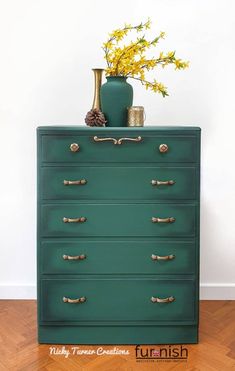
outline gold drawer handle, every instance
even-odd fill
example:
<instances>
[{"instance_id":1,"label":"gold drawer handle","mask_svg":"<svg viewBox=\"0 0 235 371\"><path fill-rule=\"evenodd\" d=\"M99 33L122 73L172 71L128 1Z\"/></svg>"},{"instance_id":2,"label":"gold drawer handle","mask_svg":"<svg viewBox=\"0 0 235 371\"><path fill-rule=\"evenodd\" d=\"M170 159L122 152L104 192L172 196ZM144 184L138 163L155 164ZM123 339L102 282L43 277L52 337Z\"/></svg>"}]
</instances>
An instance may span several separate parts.
<instances>
[{"instance_id":1,"label":"gold drawer handle","mask_svg":"<svg viewBox=\"0 0 235 371\"><path fill-rule=\"evenodd\" d=\"M69 303L74 304L81 303L81 304L85 302L86 301L86 297L76 298L78 299L72 299L65 297L63 297L63 302L65 303Z\"/></svg>"},{"instance_id":2,"label":"gold drawer handle","mask_svg":"<svg viewBox=\"0 0 235 371\"><path fill-rule=\"evenodd\" d=\"M171 255L161 256L153 254L152 253L151 258L153 261L166 260L173 260L175 257L175 255Z\"/></svg>"},{"instance_id":3,"label":"gold drawer handle","mask_svg":"<svg viewBox=\"0 0 235 371\"><path fill-rule=\"evenodd\" d=\"M114 145L121 145L123 141L127 141L140 142L142 139L141 135L136 138L121 138L117 139L108 137L109 138L100 138L96 136L93 137L93 138L95 142L101 142L108 141L112 141Z\"/></svg>"},{"instance_id":4,"label":"gold drawer handle","mask_svg":"<svg viewBox=\"0 0 235 371\"><path fill-rule=\"evenodd\" d=\"M84 254L82 254L77 256L63 255L63 259L66 260L82 260L86 259L86 255Z\"/></svg>"},{"instance_id":5,"label":"gold drawer handle","mask_svg":"<svg viewBox=\"0 0 235 371\"><path fill-rule=\"evenodd\" d=\"M155 186L156 184L156 186L167 185L174 185L175 183L175 181L173 180L163 181L157 180L153 180L152 179L151 184Z\"/></svg>"},{"instance_id":6,"label":"gold drawer handle","mask_svg":"<svg viewBox=\"0 0 235 371\"><path fill-rule=\"evenodd\" d=\"M152 217L152 222L155 223L171 223L175 222L176 219L173 217L164 218Z\"/></svg>"},{"instance_id":7,"label":"gold drawer handle","mask_svg":"<svg viewBox=\"0 0 235 371\"><path fill-rule=\"evenodd\" d=\"M69 180L64 180L63 183L65 185L84 185L88 182L87 181L86 179L80 179L82 180L77 180L73 181Z\"/></svg>"},{"instance_id":8,"label":"gold drawer handle","mask_svg":"<svg viewBox=\"0 0 235 371\"><path fill-rule=\"evenodd\" d=\"M70 146L70 150L73 152L78 152L80 149L79 145L76 143L72 143Z\"/></svg>"},{"instance_id":9,"label":"gold drawer handle","mask_svg":"<svg viewBox=\"0 0 235 371\"><path fill-rule=\"evenodd\" d=\"M117 144L120 145L121 145L123 141L128 141L139 142L143 139L141 138L143 137L139 136L136 138L122 138L118 139Z\"/></svg>"},{"instance_id":10,"label":"gold drawer handle","mask_svg":"<svg viewBox=\"0 0 235 371\"><path fill-rule=\"evenodd\" d=\"M70 218L64 217L63 220L64 223L82 223L86 222L87 218L86 217L74 218Z\"/></svg>"},{"instance_id":11,"label":"gold drawer handle","mask_svg":"<svg viewBox=\"0 0 235 371\"><path fill-rule=\"evenodd\" d=\"M117 139L109 137L107 138L98 138L97 136L93 136L95 137L93 138L95 142L101 142L108 141L112 141L114 145L118 144L118 143Z\"/></svg>"},{"instance_id":12,"label":"gold drawer handle","mask_svg":"<svg viewBox=\"0 0 235 371\"><path fill-rule=\"evenodd\" d=\"M164 299L157 297L152 297L151 300L152 303L170 303L176 300L175 299L173 296L169 296L171 297L163 298Z\"/></svg>"},{"instance_id":13,"label":"gold drawer handle","mask_svg":"<svg viewBox=\"0 0 235 371\"><path fill-rule=\"evenodd\" d=\"M160 152L162 153L166 153L167 152L169 148L167 144L160 144L159 149Z\"/></svg>"}]
</instances>

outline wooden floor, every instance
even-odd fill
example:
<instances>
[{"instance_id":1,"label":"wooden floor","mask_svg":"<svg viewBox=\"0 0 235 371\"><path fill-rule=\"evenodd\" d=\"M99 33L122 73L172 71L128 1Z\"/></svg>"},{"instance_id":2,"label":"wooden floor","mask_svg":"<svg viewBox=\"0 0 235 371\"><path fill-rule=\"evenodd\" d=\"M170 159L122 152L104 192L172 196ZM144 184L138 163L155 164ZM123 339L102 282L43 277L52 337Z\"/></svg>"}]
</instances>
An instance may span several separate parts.
<instances>
[{"instance_id":1,"label":"wooden floor","mask_svg":"<svg viewBox=\"0 0 235 371\"><path fill-rule=\"evenodd\" d=\"M61 355L50 355L50 349L51 345L37 345L36 322L36 301L10 300L0 300L0 371L20 370L31 371L36 370L75 371L73 370L84 371L124 371L147 370L174 370L179 371L187 370L194 371L198 370L205 371L210 371L214 370L225 371L235 370L235 301L202 301L200 313L200 343L196 345L186 345L189 353L188 360L185 362L136 362L134 346L118 346L119 349L124 349L129 350L130 355L108 355L104 356L92 355L71 355L67 358ZM80 349L98 349L94 346L81 346ZM113 346L104 346L104 349L113 349ZM71 350L72 346L66 345L65 348ZM61 349L63 346L57 346Z\"/></svg>"}]
</instances>

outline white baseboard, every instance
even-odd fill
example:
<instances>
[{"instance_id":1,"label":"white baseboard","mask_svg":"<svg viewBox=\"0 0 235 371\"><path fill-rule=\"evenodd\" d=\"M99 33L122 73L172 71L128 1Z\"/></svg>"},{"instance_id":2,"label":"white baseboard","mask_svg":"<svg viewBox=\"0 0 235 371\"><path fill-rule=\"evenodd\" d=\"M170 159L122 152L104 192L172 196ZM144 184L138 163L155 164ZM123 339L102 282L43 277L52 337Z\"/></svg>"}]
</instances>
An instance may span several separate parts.
<instances>
[{"instance_id":1,"label":"white baseboard","mask_svg":"<svg viewBox=\"0 0 235 371\"><path fill-rule=\"evenodd\" d=\"M36 299L36 285L0 285L0 299L24 299L28 300L32 299Z\"/></svg>"},{"instance_id":2,"label":"white baseboard","mask_svg":"<svg viewBox=\"0 0 235 371\"><path fill-rule=\"evenodd\" d=\"M202 283L200 286L200 300L235 300L235 283L225 284ZM22 299L29 300L36 299L36 285L0 285L0 299Z\"/></svg>"},{"instance_id":3,"label":"white baseboard","mask_svg":"<svg viewBox=\"0 0 235 371\"><path fill-rule=\"evenodd\" d=\"M201 283L200 286L200 299L203 300L235 300L235 283L222 283L220 284L216 283Z\"/></svg>"}]
</instances>

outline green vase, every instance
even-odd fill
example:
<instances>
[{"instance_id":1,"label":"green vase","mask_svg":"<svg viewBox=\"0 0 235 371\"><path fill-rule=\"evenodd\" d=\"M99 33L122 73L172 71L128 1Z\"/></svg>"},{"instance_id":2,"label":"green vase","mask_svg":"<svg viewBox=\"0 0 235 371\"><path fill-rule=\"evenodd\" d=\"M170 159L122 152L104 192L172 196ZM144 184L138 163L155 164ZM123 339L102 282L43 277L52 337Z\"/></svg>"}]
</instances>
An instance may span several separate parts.
<instances>
[{"instance_id":1,"label":"green vase","mask_svg":"<svg viewBox=\"0 0 235 371\"><path fill-rule=\"evenodd\" d=\"M122 76L111 76L107 78L107 82L102 85L100 90L101 106L102 111L104 114L107 121L107 126L116 127L122 127L127 125L127 107L132 106L133 100L133 89L131 85L126 82L127 78Z\"/></svg>"}]
</instances>

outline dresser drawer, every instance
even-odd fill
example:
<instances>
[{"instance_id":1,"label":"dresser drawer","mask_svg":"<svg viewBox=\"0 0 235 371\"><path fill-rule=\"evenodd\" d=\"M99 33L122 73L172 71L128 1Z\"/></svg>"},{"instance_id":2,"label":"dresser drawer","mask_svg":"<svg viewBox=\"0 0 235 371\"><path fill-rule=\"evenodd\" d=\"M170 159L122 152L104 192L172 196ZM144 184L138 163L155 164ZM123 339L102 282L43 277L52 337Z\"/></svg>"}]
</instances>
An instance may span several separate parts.
<instances>
[{"instance_id":1,"label":"dresser drawer","mask_svg":"<svg viewBox=\"0 0 235 371\"><path fill-rule=\"evenodd\" d=\"M84 237L105 236L128 236L132 237L141 236L180 236L191 237L195 235L196 221L196 206L193 204L133 204L84 204L57 204L43 205L41 208L41 235L45 237L62 236L69 237L80 236ZM151 218L156 218L154 223Z\"/></svg>"},{"instance_id":2,"label":"dresser drawer","mask_svg":"<svg viewBox=\"0 0 235 371\"><path fill-rule=\"evenodd\" d=\"M195 283L192 279L178 280L180 279L168 280L160 280L156 278L147 279L135 278L113 278L106 279L102 278L88 279L80 279L46 280L42 280L41 285L42 289L41 302L41 321L138 321L157 321L172 320L177 321L194 320ZM152 302L158 299L166 299L172 297L176 300L169 302ZM87 300L76 304L68 301L84 298Z\"/></svg>"},{"instance_id":3,"label":"dresser drawer","mask_svg":"<svg viewBox=\"0 0 235 371\"><path fill-rule=\"evenodd\" d=\"M121 199L125 200L138 199L154 200L157 199L194 199L196 196L195 185L196 169L192 167L152 167L148 166L144 167L121 167L117 166L109 167L82 167L68 166L66 167L43 167L41 171L42 198L48 200L70 200L74 199L87 200L106 199L113 200Z\"/></svg>"},{"instance_id":4,"label":"dresser drawer","mask_svg":"<svg viewBox=\"0 0 235 371\"><path fill-rule=\"evenodd\" d=\"M127 136L132 139L141 138L138 142L123 140L120 145L114 143L114 141L104 141L96 142L93 137L98 137L98 139L106 139L110 137L106 132L96 135L42 135L41 140L42 161L54 163L77 163L88 162L93 163L132 162L136 163L143 162L196 162L196 137L188 135L178 136L163 135L155 136L148 136L143 133L139 136L131 135L130 131ZM166 144L169 149L164 153L160 152L159 147L162 144ZM78 150L74 152L69 147L74 143L78 145ZM119 136L115 135L115 138L120 139L122 135Z\"/></svg>"},{"instance_id":5,"label":"dresser drawer","mask_svg":"<svg viewBox=\"0 0 235 371\"><path fill-rule=\"evenodd\" d=\"M41 243L41 272L44 274L136 274L191 274L195 273L195 242L175 241L167 242L163 241L159 242L146 241L103 241L99 242L89 241L78 241L76 242L68 240L67 242L60 242L50 241Z\"/></svg>"}]
</instances>

